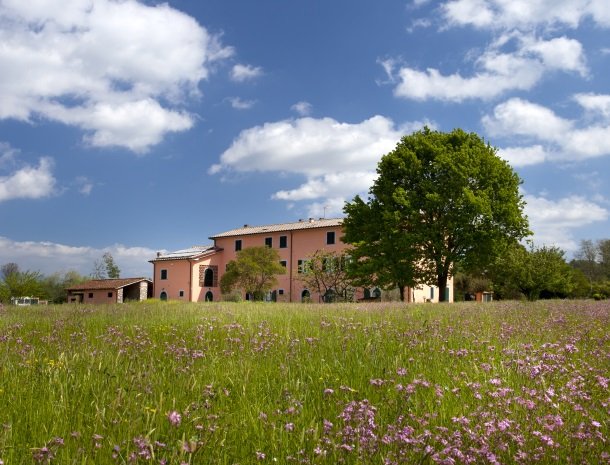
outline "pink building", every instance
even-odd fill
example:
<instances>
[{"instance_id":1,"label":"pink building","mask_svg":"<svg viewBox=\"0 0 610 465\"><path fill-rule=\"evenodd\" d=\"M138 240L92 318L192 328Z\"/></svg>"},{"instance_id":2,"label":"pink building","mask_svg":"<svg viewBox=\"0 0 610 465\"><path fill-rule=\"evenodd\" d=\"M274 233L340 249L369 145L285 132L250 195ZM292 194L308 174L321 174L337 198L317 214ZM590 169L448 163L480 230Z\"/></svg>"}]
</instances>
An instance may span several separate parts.
<instances>
[{"instance_id":1,"label":"pink building","mask_svg":"<svg viewBox=\"0 0 610 465\"><path fill-rule=\"evenodd\" d=\"M321 297L313 290L307 288L300 278L303 271L303 264L317 249L340 253L350 247L341 241L342 234L342 219L309 219L291 223L256 226L248 225L211 236L215 244L207 246L198 246L166 254L159 254L151 261L154 269L154 296L162 300L172 299L188 301L213 301L220 300L220 278L228 263L236 258L237 252L245 248L264 245L277 249L281 263L286 269L286 273L278 276L278 283L269 296L280 302L300 302L304 300L319 301ZM437 288L426 286L420 289L411 289L406 293L410 301L424 302L428 299L438 301ZM377 289L360 289L355 296L378 295L382 292ZM448 287L450 300L453 301L452 280Z\"/></svg>"},{"instance_id":2,"label":"pink building","mask_svg":"<svg viewBox=\"0 0 610 465\"><path fill-rule=\"evenodd\" d=\"M121 279L101 279L91 280L71 287L66 289L68 303L105 304L118 303L122 303L126 301L142 301L152 296L152 283L149 279L143 278L123 278Z\"/></svg>"}]
</instances>

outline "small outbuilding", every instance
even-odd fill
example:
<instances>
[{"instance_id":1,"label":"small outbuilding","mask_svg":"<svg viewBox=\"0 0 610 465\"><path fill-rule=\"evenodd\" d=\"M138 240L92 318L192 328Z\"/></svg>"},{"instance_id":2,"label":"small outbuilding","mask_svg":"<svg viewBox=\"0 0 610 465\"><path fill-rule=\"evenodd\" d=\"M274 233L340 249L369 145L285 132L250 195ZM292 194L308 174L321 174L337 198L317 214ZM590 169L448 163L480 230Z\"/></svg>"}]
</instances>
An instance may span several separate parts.
<instances>
[{"instance_id":1,"label":"small outbuilding","mask_svg":"<svg viewBox=\"0 0 610 465\"><path fill-rule=\"evenodd\" d=\"M153 283L149 278L100 279L92 280L67 288L67 303L83 303L100 304L123 303L127 301L142 301L152 297L152 287Z\"/></svg>"}]
</instances>

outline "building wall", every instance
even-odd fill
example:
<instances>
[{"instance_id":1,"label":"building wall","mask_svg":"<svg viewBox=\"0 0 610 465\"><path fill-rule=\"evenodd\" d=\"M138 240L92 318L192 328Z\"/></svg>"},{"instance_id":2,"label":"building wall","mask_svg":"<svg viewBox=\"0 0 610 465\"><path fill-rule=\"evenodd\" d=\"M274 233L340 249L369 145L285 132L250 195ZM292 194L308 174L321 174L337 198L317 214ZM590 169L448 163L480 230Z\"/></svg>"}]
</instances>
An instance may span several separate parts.
<instances>
[{"instance_id":1,"label":"building wall","mask_svg":"<svg viewBox=\"0 0 610 465\"><path fill-rule=\"evenodd\" d=\"M188 260L169 260L167 261L154 262L153 266L154 270L154 298L161 298L161 294L164 292L169 300L180 300L189 301L189 285L192 279L191 275L192 267ZM166 270L167 274L166 279L162 279L162 270Z\"/></svg>"},{"instance_id":2,"label":"building wall","mask_svg":"<svg viewBox=\"0 0 610 465\"><path fill-rule=\"evenodd\" d=\"M281 261L286 261L286 273L278 276L278 284L273 288L278 302L301 302L302 291L307 288L299 278L298 268L299 260L305 260L319 249L339 253L350 247L340 240L343 234L341 226L326 227L216 238L215 246L221 250L198 259L181 259L153 262L154 270L154 297L159 298L162 292L166 292L168 300L205 301L207 292L211 292L214 301L221 300L219 283L228 263L237 258L236 241L241 241L241 250L250 247L266 245L265 239L270 238L272 242L272 247L278 251ZM436 287L422 286L415 289L408 289L410 301L420 303L429 301L439 302L439 293ZM212 268L215 275L214 286L204 286L202 280L202 270ZM309 288L311 301L320 302L322 297ZM449 301L453 302L453 279L448 282ZM327 244L327 232L334 232L335 244ZM286 247L280 248L280 236L286 236ZM163 269L167 270L167 280L161 280L161 273ZM355 298L362 298L365 294L359 289Z\"/></svg>"},{"instance_id":3,"label":"building wall","mask_svg":"<svg viewBox=\"0 0 610 465\"><path fill-rule=\"evenodd\" d=\"M235 259L237 255L235 248L236 241L241 241L242 250L248 247L265 246L265 239L271 238L273 248L277 250L281 261L286 261L286 274L278 276L278 283L272 290L276 291L277 301L282 302L300 302L302 292L306 287L299 279L298 266L299 260L304 260L318 250L325 250L339 253L346 249L347 245L341 242L342 231L340 226L306 229L301 230L265 233L216 239L216 246L223 249L222 256L218 258L218 265L221 276L224 271L228 262ZM335 238L335 243L331 245L326 243L327 232L334 232ZM280 236L286 236L286 248L280 248ZM310 289L312 301L318 302L319 296Z\"/></svg>"},{"instance_id":4,"label":"building wall","mask_svg":"<svg viewBox=\"0 0 610 465\"><path fill-rule=\"evenodd\" d=\"M87 304L111 304L117 302L117 291L113 289L107 289L103 290L84 290L82 303ZM70 296L67 301L70 302Z\"/></svg>"}]
</instances>

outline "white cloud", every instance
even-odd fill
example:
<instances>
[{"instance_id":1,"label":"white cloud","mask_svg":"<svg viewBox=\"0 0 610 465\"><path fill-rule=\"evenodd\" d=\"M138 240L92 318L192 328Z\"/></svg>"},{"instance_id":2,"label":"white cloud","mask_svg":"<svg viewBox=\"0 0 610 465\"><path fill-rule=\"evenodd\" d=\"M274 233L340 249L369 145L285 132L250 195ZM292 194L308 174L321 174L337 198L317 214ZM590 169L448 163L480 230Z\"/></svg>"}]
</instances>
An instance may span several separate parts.
<instances>
[{"instance_id":1,"label":"white cloud","mask_svg":"<svg viewBox=\"0 0 610 465\"><path fill-rule=\"evenodd\" d=\"M11 173L7 176L0 176L0 202L6 201L11 199L26 198L34 199L47 197L53 194L56 182L52 173L53 161L51 158L45 157L39 160L38 166L33 166L27 165Z\"/></svg>"},{"instance_id":2,"label":"white cloud","mask_svg":"<svg viewBox=\"0 0 610 465\"><path fill-rule=\"evenodd\" d=\"M562 27L576 28L585 19L590 18L599 25L606 26L610 25L610 14L608 10L607 0L460 0L452 0L442 4L441 11L443 16L450 26L472 26L477 28L534 30L539 27L548 28L563 26Z\"/></svg>"},{"instance_id":3,"label":"white cloud","mask_svg":"<svg viewBox=\"0 0 610 465\"><path fill-rule=\"evenodd\" d=\"M291 106L291 109L301 116L307 116L311 114L312 110L312 105L308 102L305 101L301 101Z\"/></svg>"},{"instance_id":4,"label":"white cloud","mask_svg":"<svg viewBox=\"0 0 610 465\"><path fill-rule=\"evenodd\" d=\"M558 141L562 138L564 134L572 129L573 124L569 121L559 117L551 110L543 106L518 98L514 98L495 106L493 116L488 115L483 117L482 121L487 131L493 135L508 133L514 135L533 137L547 141Z\"/></svg>"},{"instance_id":5,"label":"white cloud","mask_svg":"<svg viewBox=\"0 0 610 465\"><path fill-rule=\"evenodd\" d=\"M607 220L610 213L607 209L580 196L572 196L556 200L551 200L544 197L539 197L532 195L524 195L526 203L525 212L530 220L530 227L534 233L533 241L538 244L555 245L567 251L574 251L578 245L573 235L574 231L596 222Z\"/></svg>"},{"instance_id":6,"label":"white cloud","mask_svg":"<svg viewBox=\"0 0 610 465\"><path fill-rule=\"evenodd\" d=\"M551 158L552 154L547 153L544 147L540 145L535 145L528 147L509 147L500 149L498 153L499 156L510 163L513 167L519 167L533 165L541 163Z\"/></svg>"},{"instance_id":7,"label":"white cloud","mask_svg":"<svg viewBox=\"0 0 610 465\"><path fill-rule=\"evenodd\" d=\"M86 131L88 141L95 146L118 145L141 153L161 140L168 132L183 131L193 126L193 117L175 108L188 98L197 97L199 82L208 77L214 62L229 57L234 50L223 46L192 18L164 4L149 6L134 0L117 1L101 0L92 3L87 0L32 2L7 0L0 3L0 75L0 118L27 120L42 117L78 127Z\"/></svg>"},{"instance_id":8,"label":"white cloud","mask_svg":"<svg viewBox=\"0 0 610 465\"><path fill-rule=\"evenodd\" d=\"M263 74L262 68L248 65L237 64L232 67L231 73L231 80L238 82L242 82L253 79L257 78Z\"/></svg>"},{"instance_id":9,"label":"white cloud","mask_svg":"<svg viewBox=\"0 0 610 465\"><path fill-rule=\"evenodd\" d=\"M571 120L559 117L549 108L524 100L514 98L496 106L492 115L483 116L482 122L489 134L498 136L510 140L518 140L522 142L535 142L534 146L512 147L501 152L510 161L524 161L523 154L529 153L532 157L524 164L531 164L548 160L577 160L610 155L610 122L606 113L610 96L602 95L581 95L574 99L589 113L602 116L601 120L591 123L587 120Z\"/></svg>"},{"instance_id":10,"label":"white cloud","mask_svg":"<svg viewBox=\"0 0 610 465\"><path fill-rule=\"evenodd\" d=\"M327 214L340 212L344 201L359 193L366 193L372 184L378 162L382 156L394 149L402 136L418 129L425 124L433 128L435 124L416 122L398 127L390 120L382 116L375 116L362 122L353 124L339 122L330 118L315 119L308 117L265 124L242 131L220 158L220 163L210 167L209 174L215 174L222 171L257 172L285 172L304 176L305 182L297 187L276 192L273 198L290 202L317 200L308 207L310 212L319 212L327 205Z\"/></svg>"},{"instance_id":11,"label":"white cloud","mask_svg":"<svg viewBox=\"0 0 610 465\"><path fill-rule=\"evenodd\" d=\"M587 75L587 67L585 61L583 48L581 43L576 40L563 37L559 37L546 41L533 41L522 48L523 53L531 53L540 57L544 65L549 69L553 69L577 72L583 76Z\"/></svg>"},{"instance_id":12,"label":"white cloud","mask_svg":"<svg viewBox=\"0 0 610 465\"><path fill-rule=\"evenodd\" d=\"M466 50L461 70L453 72L431 67L422 70L412 66L402 66L395 72L392 60L380 61L391 81L397 83L393 91L397 97L418 100L434 99L444 101L460 102L470 99L489 100L513 91L527 91L537 85L546 74L553 72L571 72L586 77L589 72L583 46L579 41L561 34L563 30L577 28L581 22L589 18L602 27L610 26L607 0L450 0L441 4L440 8L442 25L441 30L457 27L472 27L490 32L491 41L480 50ZM472 62L469 58L475 54L480 57ZM606 1L606 9L599 6Z\"/></svg>"},{"instance_id":13,"label":"white cloud","mask_svg":"<svg viewBox=\"0 0 610 465\"><path fill-rule=\"evenodd\" d=\"M574 96L575 101L588 112L592 113L592 116L601 116L603 119L610 120L610 95L587 93L581 93Z\"/></svg>"},{"instance_id":14,"label":"white cloud","mask_svg":"<svg viewBox=\"0 0 610 465\"><path fill-rule=\"evenodd\" d=\"M315 119L305 118L269 123L242 131L220 158L222 167L240 171L282 171L317 176L348 168L353 171L373 169L381 156L393 148L403 134L396 128L391 120L381 116L376 116L357 124L342 123L330 118Z\"/></svg>"},{"instance_id":15,"label":"white cloud","mask_svg":"<svg viewBox=\"0 0 610 465\"><path fill-rule=\"evenodd\" d=\"M39 271L47 275L56 272L76 271L83 275L89 275L93 270L94 262L100 259L103 254L107 252L111 253L116 263L120 268L122 277L147 277L152 275L152 265L147 261L155 257L157 251L144 247L129 247L119 244L101 248L67 245L50 242L16 241L0 236L0 256L3 260L1 264L15 262L24 270Z\"/></svg>"},{"instance_id":16,"label":"white cloud","mask_svg":"<svg viewBox=\"0 0 610 465\"><path fill-rule=\"evenodd\" d=\"M249 109L253 107L256 103L255 101L251 100L242 100L241 98L237 97L231 97L233 98L229 98L231 105L234 109L243 110Z\"/></svg>"}]
</instances>

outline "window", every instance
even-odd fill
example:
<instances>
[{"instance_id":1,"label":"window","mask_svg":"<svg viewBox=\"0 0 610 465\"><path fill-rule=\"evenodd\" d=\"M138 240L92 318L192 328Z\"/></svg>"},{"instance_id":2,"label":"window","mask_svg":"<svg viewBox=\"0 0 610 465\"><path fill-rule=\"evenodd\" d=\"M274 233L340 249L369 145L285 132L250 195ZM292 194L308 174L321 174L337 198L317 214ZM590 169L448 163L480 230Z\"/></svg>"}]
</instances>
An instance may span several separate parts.
<instances>
[{"instance_id":1,"label":"window","mask_svg":"<svg viewBox=\"0 0 610 465\"><path fill-rule=\"evenodd\" d=\"M282 260L279 262L282 267L286 268L287 266L287 262L286 260Z\"/></svg>"},{"instance_id":2,"label":"window","mask_svg":"<svg viewBox=\"0 0 610 465\"><path fill-rule=\"evenodd\" d=\"M284 295L284 289L279 289L278 291L278 295Z\"/></svg>"},{"instance_id":3,"label":"window","mask_svg":"<svg viewBox=\"0 0 610 465\"><path fill-rule=\"evenodd\" d=\"M329 245L335 244L335 232L333 231L328 231L326 234L326 244Z\"/></svg>"},{"instance_id":4,"label":"window","mask_svg":"<svg viewBox=\"0 0 610 465\"><path fill-rule=\"evenodd\" d=\"M166 292L164 291L163 290L160 294L160 300L163 301L167 301L168 297Z\"/></svg>"},{"instance_id":5,"label":"window","mask_svg":"<svg viewBox=\"0 0 610 465\"><path fill-rule=\"evenodd\" d=\"M91 292L89 293L88 294L88 298L93 298L93 293Z\"/></svg>"},{"instance_id":6,"label":"window","mask_svg":"<svg viewBox=\"0 0 610 465\"><path fill-rule=\"evenodd\" d=\"M287 236L280 236L279 241L279 248L287 248Z\"/></svg>"},{"instance_id":7,"label":"window","mask_svg":"<svg viewBox=\"0 0 610 465\"><path fill-rule=\"evenodd\" d=\"M113 293L112 292L108 292L108 298L112 298L113 297Z\"/></svg>"},{"instance_id":8,"label":"window","mask_svg":"<svg viewBox=\"0 0 610 465\"><path fill-rule=\"evenodd\" d=\"M235 251L241 251L242 249L242 241L243 240L239 239L235 241Z\"/></svg>"},{"instance_id":9,"label":"window","mask_svg":"<svg viewBox=\"0 0 610 465\"><path fill-rule=\"evenodd\" d=\"M265 246L272 248L273 244L273 239L272 237L268 237L266 238L265 239Z\"/></svg>"},{"instance_id":10,"label":"window","mask_svg":"<svg viewBox=\"0 0 610 465\"><path fill-rule=\"evenodd\" d=\"M166 269L161 269L160 272L160 279L162 280L166 280L168 275L168 270Z\"/></svg>"},{"instance_id":11,"label":"window","mask_svg":"<svg viewBox=\"0 0 610 465\"><path fill-rule=\"evenodd\" d=\"M204 277L204 281L203 286L206 287L214 287L214 273L212 268L207 268L205 271Z\"/></svg>"},{"instance_id":12,"label":"window","mask_svg":"<svg viewBox=\"0 0 610 465\"><path fill-rule=\"evenodd\" d=\"M430 300L433 300L434 298L434 288L432 287L430 287Z\"/></svg>"},{"instance_id":13,"label":"window","mask_svg":"<svg viewBox=\"0 0 610 465\"><path fill-rule=\"evenodd\" d=\"M179 297L184 297L184 290L180 290L179 293Z\"/></svg>"},{"instance_id":14,"label":"window","mask_svg":"<svg viewBox=\"0 0 610 465\"><path fill-rule=\"evenodd\" d=\"M298 273L308 273L310 269L310 260L298 260Z\"/></svg>"}]
</instances>

